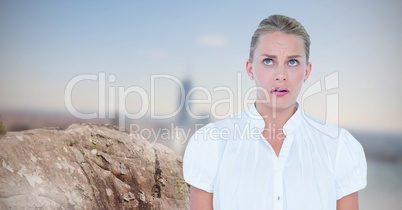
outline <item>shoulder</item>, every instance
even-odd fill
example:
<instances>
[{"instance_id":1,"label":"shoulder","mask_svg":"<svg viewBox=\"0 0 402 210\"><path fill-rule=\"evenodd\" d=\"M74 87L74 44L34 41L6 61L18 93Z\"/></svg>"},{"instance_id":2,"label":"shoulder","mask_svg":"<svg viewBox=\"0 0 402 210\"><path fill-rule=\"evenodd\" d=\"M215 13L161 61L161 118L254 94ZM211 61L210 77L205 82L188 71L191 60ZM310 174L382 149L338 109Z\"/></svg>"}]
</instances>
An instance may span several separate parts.
<instances>
[{"instance_id":1,"label":"shoulder","mask_svg":"<svg viewBox=\"0 0 402 210\"><path fill-rule=\"evenodd\" d=\"M245 113L239 113L225 119L210 123L198 129L192 136L188 141L185 152L184 157L185 160L191 159L193 157L198 157L206 155L220 157L228 141L226 140L233 140L237 126L243 126L247 120L247 116L243 115Z\"/></svg>"},{"instance_id":2,"label":"shoulder","mask_svg":"<svg viewBox=\"0 0 402 210\"><path fill-rule=\"evenodd\" d=\"M308 114L304 114L302 126L303 126L303 132L308 133L310 139L314 141L316 145L321 145L325 153L331 157L331 167L333 171L337 190L336 195L338 200L339 199L351 193L356 192L364 188L367 183L366 179L367 169L367 164L363 148L359 141L347 130L339 126L324 122Z\"/></svg>"},{"instance_id":3,"label":"shoulder","mask_svg":"<svg viewBox=\"0 0 402 210\"><path fill-rule=\"evenodd\" d=\"M193 138L201 139L199 138L207 139L224 140L226 134L233 133L234 130L245 125L250 122L250 116L245 112L240 112L238 113L230 116L230 117L213 122L206 125L197 130L194 134Z\"/></svg>"},{"instance_id":4,"label":"shoulder","mask_svg":"<svg viewBox=\"0 0 402 210\"><path fill-rule=\"evenodd\" d=\"M249 122L250 117L248 113L245 111L235 114L230 116L230 117L220 120L217 121L209 124L217 128L223 128L227 127L230 128L234 126L235 125L241 124L247 122Z\"/></svg>"},{"instance_id":5,"label":"shoulder","mask_svg":"<svg viewBox=\"0 0 402 210\"><path fill-rule=\"evenodd\" d=\"M183 172L185 181L189 184L205 191L209 192L213 192L214 186L214 180L218 170L227 141L232 136L232 129L236 123L240 122L241 118L235 116L212 123L210 123L197 130L190 139L186 147L183 160Z\"/></svg>"},{"instance_id":6,"label":"shoulder","mask_svg":"<svg viewBox=\"0 0 402 210\"><path fill-rule=\"evenodd\" d=\"M303 117L302 122L303 129L310 133L315 134L313 135L318 135L323 139L338 139L340 134L344 129L343 129L337 125L332 124L321 120L307 113L303 112L302 117Z\"/></svg>"},{"instance_id":7,"label":"shoulder","mask_svg":"<svg viewBox=\"0 0 402 210\"><path fill-rule=\"evenodd\" d=\"M346 129L337 124L332 124L319 119L307 113L303 113L303 121L302 125L303 129L306 132L310 133L314 136L319 137L319 139L330 141L341 142L339 141L353 142L357 141L351 133Z\"/></svg>"},{"instance_id":8,"label":"shoulder","mask_svg":"<svg viewBox=\"0 0 402 210\"><path fill-rule=\"evenodd\" d=\"M341 153L347 151L359 153L363 153L363 149L359 141L346 129L336 125L323 121L308 114L303 113L303 120L302 126L303 132L307 133L309 137L313 139L315 143L324 145L326 149L332 154L331 156L335 158Z\"/></svg>"}]
</instances>

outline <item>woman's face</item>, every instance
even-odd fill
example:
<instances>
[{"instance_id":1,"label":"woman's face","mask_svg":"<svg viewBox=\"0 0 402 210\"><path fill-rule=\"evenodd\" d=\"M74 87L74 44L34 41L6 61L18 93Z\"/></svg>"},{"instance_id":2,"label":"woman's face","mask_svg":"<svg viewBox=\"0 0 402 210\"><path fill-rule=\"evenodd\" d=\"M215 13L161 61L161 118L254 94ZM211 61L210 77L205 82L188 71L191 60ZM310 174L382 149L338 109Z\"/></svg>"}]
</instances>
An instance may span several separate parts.
<instances>
[{"instance_id":1,"label":"woman's face","mask_svg":"<svg viewBox=\"0 0 402 210\"><path fill-rule=\"evenodd\" d=\"M295 103L303 83L309 76L311 69L311 63L307 63L303 40L299 37L295 35L289 35L278 32L273 32L260 36L259 38L252 62L248 60L246 64L247 72L250 77L255 80L256 86L259 90L257 90L257 100L266 100L265 104L272 108L283 109L293 107Z\"/></svg>"}]
</instances>

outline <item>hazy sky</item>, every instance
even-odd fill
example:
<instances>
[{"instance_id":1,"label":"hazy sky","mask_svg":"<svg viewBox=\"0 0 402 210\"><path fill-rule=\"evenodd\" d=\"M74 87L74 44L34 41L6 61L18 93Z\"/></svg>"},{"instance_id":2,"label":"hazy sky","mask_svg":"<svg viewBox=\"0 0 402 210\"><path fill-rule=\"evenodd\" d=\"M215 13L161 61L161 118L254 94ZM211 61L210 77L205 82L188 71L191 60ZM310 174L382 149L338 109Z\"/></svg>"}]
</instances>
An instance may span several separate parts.
<instances>
[{"instance_id":1,"label":"hazy sky","mask_svg":"<svg viewBox=\"0 0 402 210\"><path fill-rule=\"evenodd\" d=\"M296 18L305 26L312 39L311 51L312 75L305 84L305 90L320 80L324 86L325 77L338 71L338 88L312 96L306 102L306 110L321 118L325 116L326 94L339 94L339 119L343 127L369 130L402 132L402 110L402 68L400 64L402 28L402 7L400 1L360 0L324 1L196 1L79 1L37 1L1 0L0 5L0 109L66 111L64 96L66 86L74 77L84 74L98 75L103 71L107 76L115 74L115 81L106 83L106 87L140 87L149 93L152 74L168 74L180 79L191 78L193 86L201 86L211 90L216 87L223 86L237 90L237 72L241 72L242 88L243 92L254 84L246 77L244 66L248 56L250 37L260 21L271 14L283 14ZM72 101L77 110L89 112L96 111L98 106L98 82L87 80L77 84L72 91ZM157 81L155 103L160 114L174 109L177 104L177 85L170 80ZM127 99L127 104L133 113L139 109L140 95L131 94ZM229 96L222 91L212 94L213 100Z\"/></svg>"}]
</instances>

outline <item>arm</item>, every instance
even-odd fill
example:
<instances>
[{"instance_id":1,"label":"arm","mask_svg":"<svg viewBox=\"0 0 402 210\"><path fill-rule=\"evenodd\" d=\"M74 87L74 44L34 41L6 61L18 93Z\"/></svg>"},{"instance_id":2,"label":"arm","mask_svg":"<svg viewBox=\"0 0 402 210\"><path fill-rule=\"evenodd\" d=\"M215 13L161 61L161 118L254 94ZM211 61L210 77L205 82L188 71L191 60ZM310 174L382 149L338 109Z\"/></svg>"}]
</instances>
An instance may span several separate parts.
<instances>
[{"instance_id":1,"label":"arm","mask_svg":"<svg viewBox=\"0 0 402 210\"><path fill-rule=\"evenodd\" d=\"M193 210L213 210L213 194L197 188L192 186L190 188L190 209Z\"/></svg>"},{"instance_id":2,"label":"arm","mask_svg":"<svg viewBox=\"0 0 402 210\"><path fill-rule=\"evenodd\" d=\"M341 198L342 199L337 200L337 210L357 210L359 209L358 204L358 192L357 192L350 194Z\"/></svg>"}]
</instances>

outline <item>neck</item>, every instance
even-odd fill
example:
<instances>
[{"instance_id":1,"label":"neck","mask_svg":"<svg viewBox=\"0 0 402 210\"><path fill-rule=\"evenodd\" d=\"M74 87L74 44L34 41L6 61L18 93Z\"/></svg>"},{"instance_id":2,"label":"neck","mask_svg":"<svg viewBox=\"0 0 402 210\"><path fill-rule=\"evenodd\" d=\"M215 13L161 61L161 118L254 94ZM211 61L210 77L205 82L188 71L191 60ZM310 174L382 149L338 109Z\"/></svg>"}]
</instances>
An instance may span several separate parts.
<instances>
[{"instance_id":1,"label":"neck","mask_svg":"<svg viewBox=\"0 0 402 210\"><path fill-rule=\"evenodd\" d=\"M284 125L291 117L296 111L296 105L281 109L276 108L262 103L256 103L256 108L259 113L263 117L265 124L265 128L271 129L275 128L276 129L282 129Z\"/></svg>"}]
</instances>

